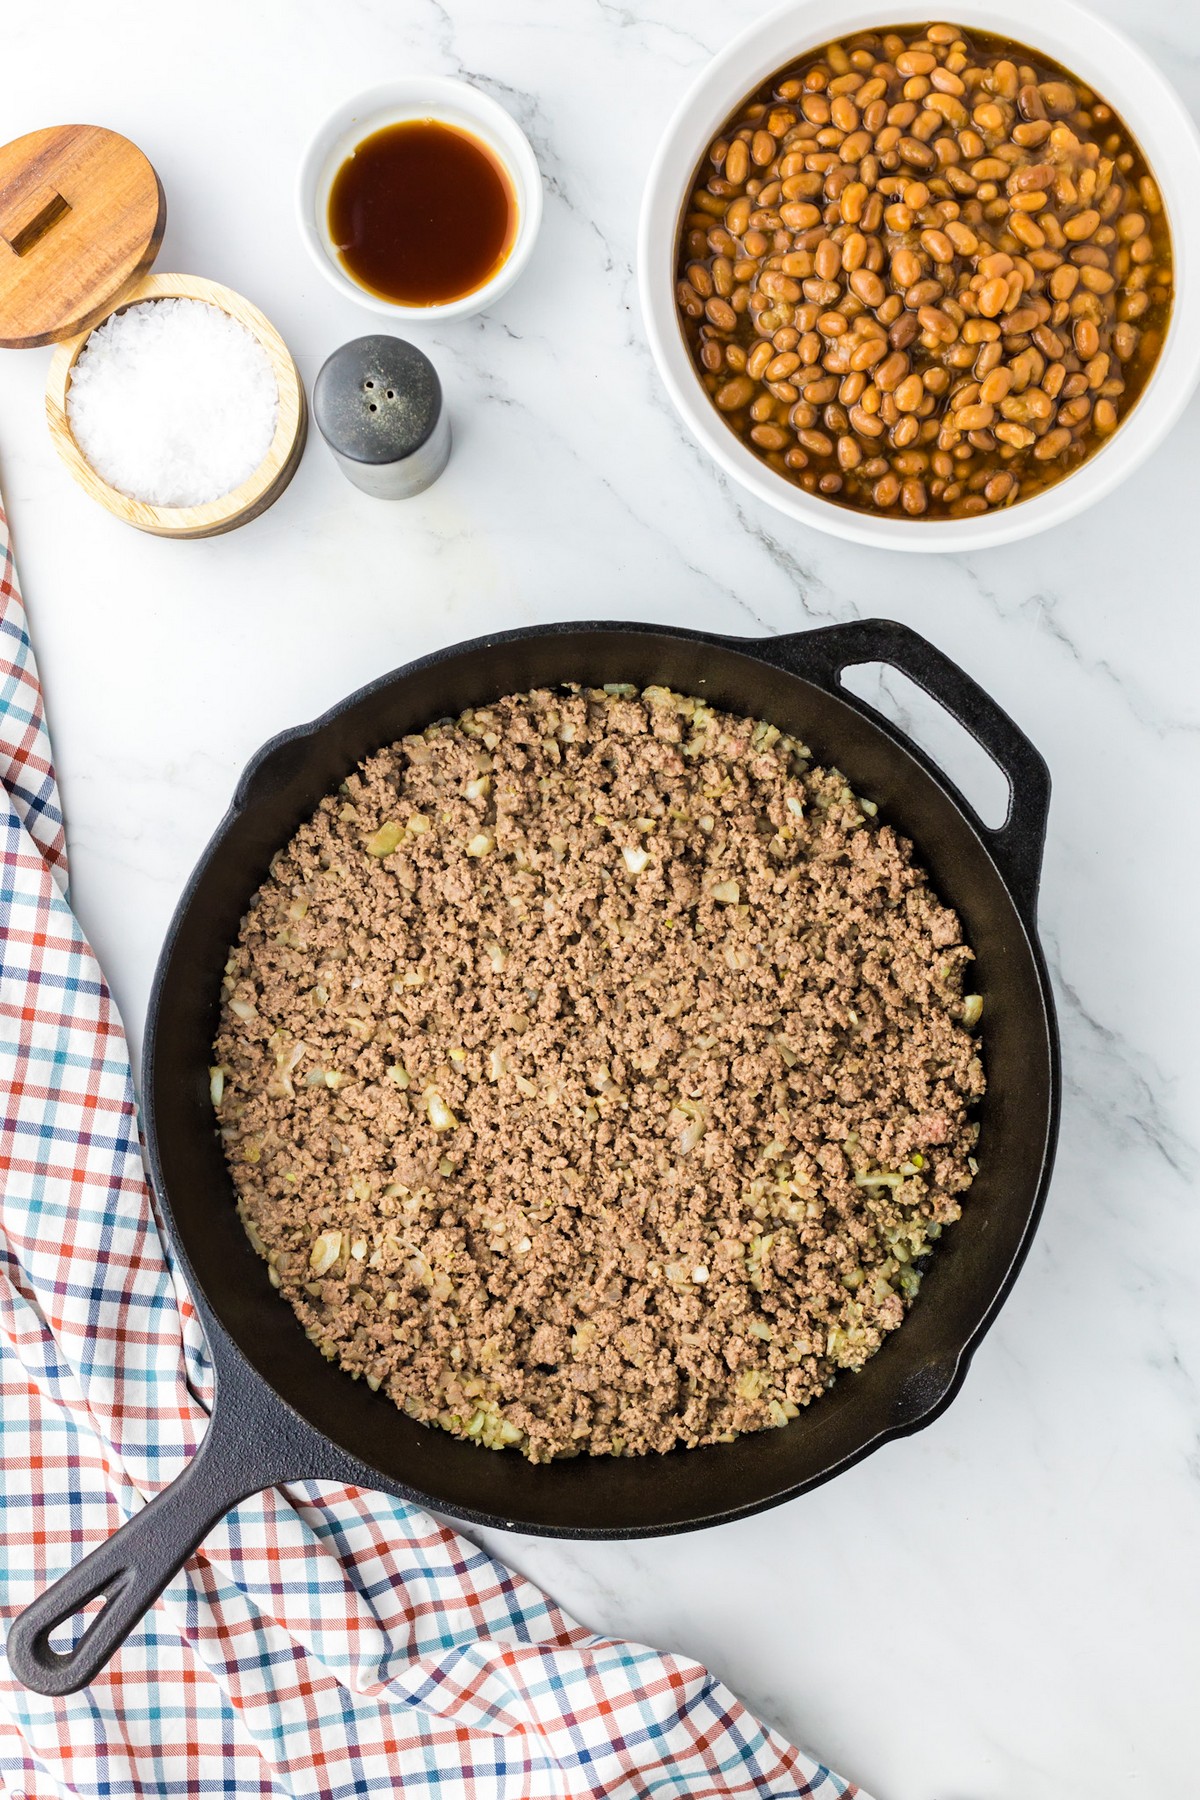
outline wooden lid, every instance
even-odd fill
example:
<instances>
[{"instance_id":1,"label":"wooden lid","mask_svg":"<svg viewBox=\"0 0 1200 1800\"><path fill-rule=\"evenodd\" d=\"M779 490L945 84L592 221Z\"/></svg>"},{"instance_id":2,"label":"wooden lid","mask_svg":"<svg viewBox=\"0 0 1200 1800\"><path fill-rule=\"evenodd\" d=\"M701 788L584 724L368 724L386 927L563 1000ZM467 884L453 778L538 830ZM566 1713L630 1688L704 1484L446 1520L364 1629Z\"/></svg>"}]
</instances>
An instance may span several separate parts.
<instances>
[{"instance_id":1,"label":"wooden lid","mask_svg":"<svg viewBox=\"0 0 1200 1800\"><path fill-rule=\"evenodd\" d=\"M99 127L73 125L41 129L0 147L0 348L33 347L73 337L98 321L152 264L162 240L166 217L165 197L153 166L138 148L122 136Z\"/></svg>"}]
</instances>

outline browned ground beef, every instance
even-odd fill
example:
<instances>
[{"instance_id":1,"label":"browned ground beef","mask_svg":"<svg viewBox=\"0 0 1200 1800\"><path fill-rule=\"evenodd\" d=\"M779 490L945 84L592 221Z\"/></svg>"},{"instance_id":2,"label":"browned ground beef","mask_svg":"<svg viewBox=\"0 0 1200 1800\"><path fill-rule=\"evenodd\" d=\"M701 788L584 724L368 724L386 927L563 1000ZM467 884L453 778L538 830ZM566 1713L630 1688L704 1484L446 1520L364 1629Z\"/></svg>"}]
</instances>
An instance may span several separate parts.
<instances>
[{"instance_id":1,"label":"browned ground beef","mask_svg":"<svg viewBox=\"0 0 1200 1800\"><path fill-rule=\"evenodd\" d=\"M370 757L276 858L229 959L213 1077L218 1116L245 1226L279 1288L323 1351L416 1417L491 1446L518 1444L529 1458L670 1450L784 1424L846 1369L857 1370L901 1321L920 1281L917 1265L969 1186L983 1076L962 976L973 955L904 840L792 738L661 689L515 694Z\"/></svg>"}]
</instances>

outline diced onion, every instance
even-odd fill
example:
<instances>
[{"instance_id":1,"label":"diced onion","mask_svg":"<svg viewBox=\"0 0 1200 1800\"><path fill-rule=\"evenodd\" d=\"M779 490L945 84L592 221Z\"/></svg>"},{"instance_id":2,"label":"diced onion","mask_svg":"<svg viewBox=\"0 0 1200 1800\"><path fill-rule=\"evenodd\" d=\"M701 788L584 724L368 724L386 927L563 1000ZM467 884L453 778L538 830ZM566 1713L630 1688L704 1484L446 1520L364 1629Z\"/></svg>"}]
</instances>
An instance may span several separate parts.
<instances>
[{"instance_id":1,"label":"diced onion","mask_svg":"<svg viewBox=\"0 0 1200 1800\"><path fill-rule=\"evenodd\" d=\"M404 834L404 828L396 821L387 821L368 839L365 847L367 854L377 858L382 858L394 852L399 845Z\"/></svg>"},{"instance_id":2,"label":"diced onion","mask_svg":"<svg viewBox=\"0 0 1200 1800\"><path fill-rule=\"evenodd\" d=\"M705 1128L705 1119L701 1117L692 1120L686 1125L680 1137L679 1146L681 1154L687 1155L697 1146L704 1134Z\"/></svg>"},{"instance_id":3,"label":"diced onion","mask_svg":"<svg viewBox=\"0 0 1200 1800\"><path fill-rule=\"evenodd\" d=\"M342 1235L340 1231L334 1230L321 1233L314 1241L310 1253L309 1262L311 1270L318 1276L325 1274L337 1261L341 1253L342 1245Z\"/></svg>"},{"instance_id":4,"label":"diced onion","mask_svg":"<svg viewBox=\"0 0 1200 1800\"><path fill-rule=\"evenodd\" d=\"M430 1088L425 1091L424 1097L430 1122L435 1131L444 1131L454 1129L458 1124L458 1120L453 1112L436 1090Z\"/></svg>"}]
</instances>

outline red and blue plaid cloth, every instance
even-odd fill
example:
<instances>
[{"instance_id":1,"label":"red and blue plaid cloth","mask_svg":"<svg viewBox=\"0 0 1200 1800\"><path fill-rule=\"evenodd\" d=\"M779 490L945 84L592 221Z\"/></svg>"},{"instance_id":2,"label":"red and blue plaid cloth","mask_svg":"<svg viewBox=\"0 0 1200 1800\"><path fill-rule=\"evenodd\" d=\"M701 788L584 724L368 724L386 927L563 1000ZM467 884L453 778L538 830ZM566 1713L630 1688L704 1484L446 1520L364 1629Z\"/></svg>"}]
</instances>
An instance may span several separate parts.
<instances>
[{"instance_id":1,"label":"red and blue plaid cloth","mask_svg":"<svg viewBox=\"0 0 1200 1800\"><path fill-rule=\"evenodd\" d=\"M330 1796L404 1793L416 1800L703 1799L716 1796L847 1797L859 1792L764 1728L704 1669L688 1660L586 1633L533 1586L415 1508L370 1492L309 1483L253 1497L228 1515L87 1692L54 1702L24 1691L0 1663L0 1783L7 1800L48 1800L52 1796ZM144 1173L129 1060L118 1014L67 899L65 837L37 673L0 508L0 826L4 870L0 890L0 1626L170 1480L197 1448L212 1399L211 1371L194 1310L165 1251Z\"/></svg>"}]
</instances>

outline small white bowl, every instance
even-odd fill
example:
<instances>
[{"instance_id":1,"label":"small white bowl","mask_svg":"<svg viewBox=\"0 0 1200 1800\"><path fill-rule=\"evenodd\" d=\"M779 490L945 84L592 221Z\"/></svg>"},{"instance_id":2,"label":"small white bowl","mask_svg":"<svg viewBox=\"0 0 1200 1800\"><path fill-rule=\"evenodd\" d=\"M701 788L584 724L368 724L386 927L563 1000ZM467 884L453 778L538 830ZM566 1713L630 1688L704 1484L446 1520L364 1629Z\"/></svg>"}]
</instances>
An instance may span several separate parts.
<instances>
[{"instance_id":1,"label":"small white bowl","mask_svg":"<svg viewBox=\"0 0 1200 1800\"><path fill-rule=\"evenodd\" d=\"M702 385L685 342L675 303L676 235L691 179L707 145L739 104L773 73L826 43L864 30L924 23L931 17L928 0L802 0L791 0L744 31L708 65L675 110L649 171L639 226L639 278L642 310L650 345L671 399L698 442L726 472L761 499L799 522L850 540L892 550L962 552L1021 539L1066 520L1106 496L1152 452L1179 418L1200 378L1200 132L1167 80L1138 48L1110 24L1070 0L959 0L949 10L949 22L1015 40L1056 60L1104 96L1137 137L1164 198L1173 241L1175 293L1167 336L1152 376L1135 405L1107 443L1060 483L1009 508L961 520L888 519L844 508L793 485L760 462L723 421Z\"/></svg>"},{"instance_id":2,"label":"small white bowl","mask_svg":"<svg viewBox=\"0 0 1200 1800\"><path fill-rule=\"evenodd\" d=\"M532 252L542 217L542 181L536 158L522 130L501 105L468 83L436 77L412 77L384 84L346 100L317 130L302 161L296 190L301 235L319 269L340 293L373 311L395 319L437 321L469 316L490 306L517 281ZM434 119L477 137L501 163L511 179L517 211L516 231L510 252L498 271L481 287L454 301L423 306L393 302L362 287L343 267L328 228L329 191L339 169L358 144L374 132L389 125L420 119Z\"/></svg>"}]
</instances>

